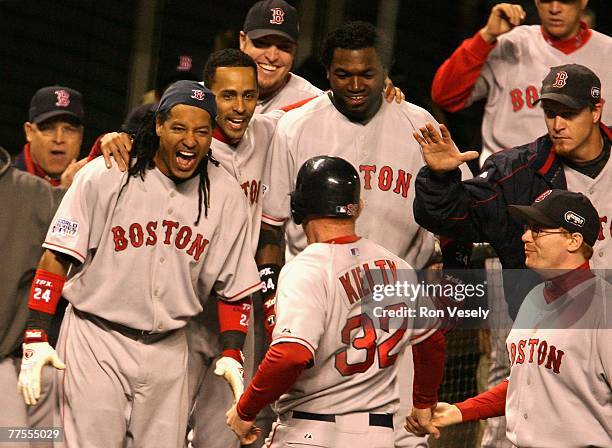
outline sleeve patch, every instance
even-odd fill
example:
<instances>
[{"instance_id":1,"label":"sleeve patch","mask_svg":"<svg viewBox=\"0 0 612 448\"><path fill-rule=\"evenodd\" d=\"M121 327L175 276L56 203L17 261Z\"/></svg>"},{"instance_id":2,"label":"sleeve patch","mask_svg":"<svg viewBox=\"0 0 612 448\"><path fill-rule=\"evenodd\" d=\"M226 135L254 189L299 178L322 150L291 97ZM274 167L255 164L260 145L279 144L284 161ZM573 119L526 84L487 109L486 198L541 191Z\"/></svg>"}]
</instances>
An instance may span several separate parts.
<instances>
[{"instance_id":1,"label":"sleeve patch","mask_svg":"<svg viewBox=\"0 0 612 448\"><path fill-rule=\"evenodd\" d=\"M78 222L69 220L64 218L57 218L51 229L51 234L56 235L72 237L77 237L79 225Z\"/></svg>"}]
</instances>

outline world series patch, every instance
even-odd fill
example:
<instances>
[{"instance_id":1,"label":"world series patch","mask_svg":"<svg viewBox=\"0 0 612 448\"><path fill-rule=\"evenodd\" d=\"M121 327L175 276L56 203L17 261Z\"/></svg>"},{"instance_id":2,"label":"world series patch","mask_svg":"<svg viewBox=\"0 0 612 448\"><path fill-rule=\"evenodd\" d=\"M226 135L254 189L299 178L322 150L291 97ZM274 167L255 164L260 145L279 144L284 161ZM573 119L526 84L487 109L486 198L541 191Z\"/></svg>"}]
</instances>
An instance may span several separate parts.
<instances>
[{"instance_id":1,"label":"world series patch","mask_svg":"<svg viewBox=\"0 0 612 448\"><path fill-rule=\"evenodd\" d=\"M52 227L51 232L52 234L73 237L77 235L78 231L79 224L77 222L62 218L57 218L55 222Z\"/></svg>"}]
</instances>

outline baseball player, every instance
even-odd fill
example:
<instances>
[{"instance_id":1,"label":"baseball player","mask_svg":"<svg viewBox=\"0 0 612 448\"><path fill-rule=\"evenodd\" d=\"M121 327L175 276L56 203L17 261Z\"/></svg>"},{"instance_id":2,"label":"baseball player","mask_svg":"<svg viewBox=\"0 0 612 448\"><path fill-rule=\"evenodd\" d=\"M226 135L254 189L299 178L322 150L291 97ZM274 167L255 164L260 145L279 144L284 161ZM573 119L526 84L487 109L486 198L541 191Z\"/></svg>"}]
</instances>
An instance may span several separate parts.
<instances>
[{"instance_id":1,"label":"baseball player","mask_svg":"<svg viewBox=\"0 0 612 448\"><path fill-rule=\"evenodd\" d=\"M189 403L187 392L187 346L183 326L203 309L212 290L216 291L223 355L216 366L237 389L240 383L241 354L250 308L249 295L261 287L249 242L249 220L242 193L234 180L208 153L217 111L213 93L194 81L178 81L165 91L151 124L142 127L134 142L133 161L127 174L115 169L107 170L102 159L91 162L81 171L59 207L44 244L45 251L33 283L29 305L31 309L19 382L26 404L34 403L38 395L38 376L41 365L51 362L58 369L69 367L60 374L62 387L61 414L68 446L118 446L130 439L136 446L182 446L185 433ZM46 343L46 323L62 290L71 304L63 323L57 353ZM70 263L77 272L64 284ZM106 425L99 425L102 414ZM112 277L107 271L112 264Z\"/></svg>"},{"instance_id":2,"label":"baseball player","mask_svg":"<svg viewBox=\"0 0 612 448\"><path fill-rule=\"evenodd\" d=\"M506 343L511 368L509 377L495 388L456 405L438 403L432 423L438 427L505 414L507 421L507 438L517 447L562 447L609 446L612 442L612 345L612 314L607 303L612 292L612 285L590 271L589 260L600 232L599 215L585 195L561 190L547 190L535 200L533 206L509 206L509 212L519 220L527 223L522 237L526 258L526 266L536 271L545 282L538 285L525 298ZM419 423L411 421L409 428L417 433L421 430Z\"/></svg>"},{"instance_id":3,"label":"baseball player","mask_svg":"<svg viewBox=\"0 0 612 448\"><path fill-rule=\"evenodd\" d=\"M239 45L241 50L253 58L257 65L259 94L255 113L266 113L294 104L303 100L321 95L324 92L305 79L290 71L296 55L299 32L299 19L297 10L283 0L262 0L254 4L248 12L241 32L239 36ZM390 79L385 78L385 98L390 102L394 100L399 103L404 100L405 96L399 88L395 87Z\"/></svg>"},{"instance_id":4,"label":"baseball player","mask_svg":"<svg viewBox=\"0 0 612 448\"><path fill-rule=\"evenodd\" d=\"M600 232L594 247L596 251L591 264L596 268L607 268L612 266L610 223L612 211L608 196L611 165L609 159L612 131L601 122L604 105L601 96L601 81L590 69L577 64L569 64L552 68L542 83L540 94L548 134L529 144L495 154L487 160L480 175L473 179L461 182L456 167L478 154L472 150L461 154L453 144L450 133L443 126L441 136L433 126L422 127L414 136L421 145L427 165L417 175L414 209L417 221L433 232L448 235L459 235L466 241L489 241L498 255L504 269L523 269L525 259L521 241L522 230L519 224L504 211L507 204L530 204L541 192L554 188L582 192L594 203L600 214ZM523 296L513 288L520 285L505 284L506 297L515 299L509 302L515 316Z\"/></svg>"},{"instance_id":5,"label":"baseball player","mask_svg":"<svg viewBox=\"0 0 612 448\"><path fill-rule=\"evenodd\" d=\"M452 112L462 109L481 99L487 99L482 125L483 147L480 158L481 167L490 154L528 142L545 133L546 129L541 119L541 113L535 102L539 99L538 86L550 67L572 63L577 63L588 67L601 78L603 86L602 97L611 97L612 81L608 62L612 57L612 38L588 28L581 16L589 0L568 0L562 1L534 0L542 25L521 25L527 15L519 4L501 3L494 6L486 24L474 37L467 39L437 71L432 86L432 98L439 105ZM612 108L604 109L603 122L612 123Z\"/></svg>"},{"instance_id":6,"label":"baseball player","mask_svg":"<svg viewBox=\"0 0 612 448\"><path fill-rule=\"evenodd\" d=\"M308 159L299 170L295 190L291 196L291 212L294 221L304 227L310 245L282 269L276 303L277 319L272 344L255 377L237 404L228 411L228 423L244 443L250 443L259 435L253 426L256 415L262 407L280 398L275 406L279 415L266 446L323 446L388 447L394 444L393 415L398 409L399 398L396 376L399 366L396 360L404 345L410 341L423 340L415 349L415 360L427 359L429 366L417 361L417 384L424 386L415 397L416 415L420 415L426 424L443 372L444 339L439 331L427 326L413 327L417 319L385 317L375 324L376 312L371 312L372 299L371 290L378 281L416 282L416 275L408 263L380 246L355 234L355 222L359 214L361 186L358 173L350 163L338 157L321 156ZM380 303L386 310L414 306L398 295L393 294Z\"/></svg>"},{"instance_id":7,"label":"baseball player","mask_svg":"<svg viewBox=\"0 0 612 448\"><path fill-rule=\"evenodd\" d=\"M383 246L417 268L423 267L433 253L434 241L432 234L418 226L413 218L412 203L414 197L413 178L424 163L419 147L411 143L408 135L433 118L427 111L407 102L399 104L383 102L381 94L387 70L380 61L389 60L384 53L390 51L382 37L372 25L362 22L349 22L328 35L322 55L329 75L331 91L286 114L280 120L271 144L270 187L264 198L261 238L260 259L273 272L263 281L274 283L274 274L280 270L282 230L285 225L286 255L289 260L306 247L306 238L301 228L291 222L286 222L290 214L289 193L293 190L298 169L309 158L323 154L343 157L359 171L362 182L362 197L367 205L357 225L358 233ZM404 430L398 429L398 438L408 435ZM269 319L273 319L273 307L268 307ZM408 379L405 390L409 390L412 382ZM402 406L409 408L409 402L402 401ZM408 354L405 362L410 364Z\"/></svg>"}]
</instances>

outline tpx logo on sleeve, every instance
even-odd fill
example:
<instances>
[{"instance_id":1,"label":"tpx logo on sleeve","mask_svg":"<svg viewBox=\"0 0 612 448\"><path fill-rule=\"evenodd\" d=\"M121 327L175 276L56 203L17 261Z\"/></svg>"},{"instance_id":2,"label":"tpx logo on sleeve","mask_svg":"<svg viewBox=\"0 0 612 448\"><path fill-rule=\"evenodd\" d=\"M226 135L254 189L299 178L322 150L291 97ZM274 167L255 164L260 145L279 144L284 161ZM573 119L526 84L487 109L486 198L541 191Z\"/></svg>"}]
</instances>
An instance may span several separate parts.
<instances>
[{"instance_id":1,"label":"tpx logo on sleeve","mask_svg":"<svg viewBox=\"0 0 612 448\"><path fill-rule=\"evenodd\" d=\"M73 237L77 236L79 224L77 222L62 218L57 218L51 229L51 233L55 235Z\"/></svg>"}]
</instances>

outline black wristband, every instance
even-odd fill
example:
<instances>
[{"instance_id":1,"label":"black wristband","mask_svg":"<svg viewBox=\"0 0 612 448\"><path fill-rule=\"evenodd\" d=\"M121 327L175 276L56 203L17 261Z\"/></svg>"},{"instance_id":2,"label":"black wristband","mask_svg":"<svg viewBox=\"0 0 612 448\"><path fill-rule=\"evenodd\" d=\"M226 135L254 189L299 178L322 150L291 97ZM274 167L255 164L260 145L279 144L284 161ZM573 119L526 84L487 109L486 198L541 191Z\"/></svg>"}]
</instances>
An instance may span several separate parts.
<instances>
[{"instance_id":1,"label":"black wristband","mask_svg":"<svg viewBox=\"0 0 612 448\"><path fill-rule=\"evenodd\" d=\"M28 320L27 319L26 329L39 329L43 330L48 333L52 323L53 315L43 312L37 310L29 309Z\"/></svg>"},{"instance_id":2,"label":"black wristband","mask_svg":"<svg viewBox=\"0 0 612 448\"><path fill-rule=\"evenodd\" d=\"M240 331L232 330L221 332L220 337L221 350L242 350L245 342L246 334Z\"/></svg>"}]
</instances>

